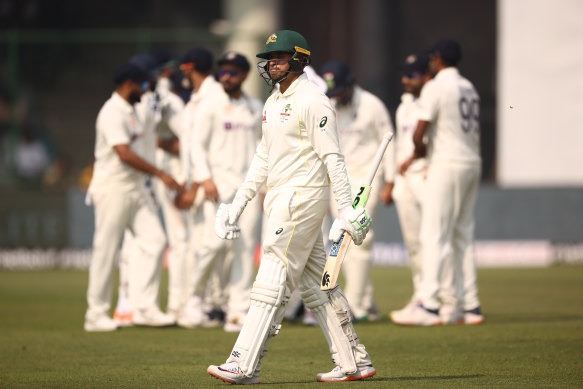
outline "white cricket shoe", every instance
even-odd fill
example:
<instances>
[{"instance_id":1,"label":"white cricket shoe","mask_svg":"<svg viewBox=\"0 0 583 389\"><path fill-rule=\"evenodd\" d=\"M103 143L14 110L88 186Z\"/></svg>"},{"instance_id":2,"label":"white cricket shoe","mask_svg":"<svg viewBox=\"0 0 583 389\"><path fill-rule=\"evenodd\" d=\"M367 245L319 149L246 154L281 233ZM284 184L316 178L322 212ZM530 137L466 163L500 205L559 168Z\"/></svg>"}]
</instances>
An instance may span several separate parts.
<instances>
[{"instance_id":1,"label":"white cricket shoe","mask_svg":"<svg viewBox=\"0 0 583 389\"><path fill-rule=\"evenodd\" d=\"M250 384L259 384L260 382L259 375L254 375L250 377L245 376L236 362L232 362L228 363L225 363L219 366L211 365L207 368L207 372L211 375L226 382L233 384L247 385Z\"/></svg>"},{"instance_id":2,"label":"white cricket shoe","mask_svg":"<svg viewBox=\"0 0 583 389\"><path fill-rule=\"evenodd\" d=\"M453 304L442 304L439 310L439 315L442 325L459 325L464 324L464 314L462 310Z\"/></svg>"},{"instance_id":3,"label":"white cricket shoe","mask_svg":"<svg viewBox=\"0 0 583 389\"><path fill-rule=\"evenodd\" d=\"M118 309L117 308L114 312L113 319L118 325L120 327L128 327L133 325L132 319L133 315L131 311L122 311Z\"/></svg>"},{"instance_id":4,"label":"white cricket shoe","mask_svg":"<svg viewBox=\"0 0 583 389\"><path fill-rule=\"evenodd\" d=\"M439 316L436 312L432 312L426 309L421 305L417 305L409 311L395 318L391 317L393 322L398 325L411 326L433 326L440 325L441 321Z\"/></svg>"},{"instance_id":5,"label":"white cricket shoe","mask_svg":"<svg viewBox=\"0 0 583 389\"><path fill-rule=\"evenodd\" d=\"M144 326L159 327L163 327L175 325L175 321L173 316L162 312L158 307L154 307L147 309L139 309L134 311L132 318L133 325Z\"/></svg>"},{"instance_id":6,"label":"white cricket shoe","mask_svg":"<svg viewBox=\"0 0 583 389\"><path fill-rule=\"evenodd\" d=\"M351 374L347 374L343 372L341 367L337 366L331 371L327 373L321 373L317 374L317 381L322 382L338 382L347 381L362 380L366 378L374 376L376 372L375 368L371 364L366 366L358 366L356 372Z\"/></svg>"},{"instance_id":7,"label":"white cricket shoe","mask_svg":"<svg viewBox=\"0 0 583 389\"><path fill-rule=\"evenodd\" d=\"M484 321L484 317L481 313L481 309L479 305L478 307L475 308L470 310L466 310L464 313L464 323L467 325L476 325L480 324Z\"/></svg>"},{"instance_id":8,"label":"white cricket shoe","mask_svg":"<svg viewBox=\"0 0 583 389\"><path fill-rule=\"evenodd\" d=\"M313 312L311 312L308 308L304 308L304 311L302 320L302 324L305 326L317 326L318 322Z\"/></svg>"},{"instance_id":9,"label":"white cricket shoe","mask_svg":"<svg viewBox=\"0 0 583 389\"><path fill-rule=\"evenodd\" d=\"M399 310L395 310L390 312L389 315L390 319L395 322L395 320L400 321L404 320L403 319L403 315L407 315L416 307L418 303L414 300L411 300L406 306Z\"/></svg>"},{"instance_id":10,"label":"white cricket shoe","mask_svg":"<svg viewBox=\"0 0 583 389\"><path fill-rule=\"evenodd\" d=\"M90 318L86 317L84 324L84 330L88 332L107 332L114 331L118 329L118 325L116 321L104 314L94 317Z\"/></svg>"},{"instance_id":11,"label":"white cricket shoe","mask_svg":"<svg viewBox=\"0 0 583 389\"><path fill-rule=\"evenodd\" d=\"M193 328L200 327L203 323L204 317L204 313L202 307L202 298L199 296L192 296L182 310L179 315L177 321L178 326L185 328Z\"/></svg>"},{"instance_id":12,"label":"white cricket shoe","mask_svg":"<svg viewBox=\"0 0 583 389\"><path fill-rule=\"evenodd\" d=\"M240 332L243 326L246 316L246 314L240 314L236 315L228 315L223 327L225 332Z\"/></svg>"}]
</instances>

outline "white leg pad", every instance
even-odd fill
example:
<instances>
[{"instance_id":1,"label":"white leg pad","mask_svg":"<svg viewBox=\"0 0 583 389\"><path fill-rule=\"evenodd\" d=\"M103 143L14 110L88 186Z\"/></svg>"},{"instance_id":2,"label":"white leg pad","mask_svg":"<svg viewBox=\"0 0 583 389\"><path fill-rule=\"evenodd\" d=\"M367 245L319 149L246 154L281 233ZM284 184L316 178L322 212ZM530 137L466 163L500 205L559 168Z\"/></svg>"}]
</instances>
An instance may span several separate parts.
<instances>
[{"instance_id":1,"label":"white leg pad","mask_svg":"<svg viewBox=\"0 0 583 389\"><path fill-rule=\"evenodd\" d=\"M245 375L251 377L258 366L261 357L267 353L265 349L269 338L276 335L281 327L280 323L283 318L284 308L284 297L286 286L286 269L279 259L268 255L263 258L254 284L251 291L251 302L249 311L237 340L227 362L237 362Z\"/></svg>"},{"instance_id":2,"label":"white leg pad","mask_svg":"<svg viewBox=\"0 0 583 389\"><path fill-rule=\"evenodd\" d=\"M328 293L321 291L317 285L302 292L302 297L306 306L313 312L327 340L334 363L341 367L344 373L351 374L357 371L357 362L355 356L354 348L359 345L358 337L352 325L350 311L346 299L339 288L337 287Z\"/></svg>"}]
</instances>

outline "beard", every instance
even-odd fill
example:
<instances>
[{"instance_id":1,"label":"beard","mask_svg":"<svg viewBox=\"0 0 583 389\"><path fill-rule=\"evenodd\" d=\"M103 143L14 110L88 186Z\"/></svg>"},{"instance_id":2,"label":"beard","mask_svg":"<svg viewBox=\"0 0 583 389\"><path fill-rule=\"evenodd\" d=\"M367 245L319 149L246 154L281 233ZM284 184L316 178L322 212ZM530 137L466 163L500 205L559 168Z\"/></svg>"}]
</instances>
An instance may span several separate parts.
<instances>
[{"instance_id":1,"label":"beard","mask_svg":"<svg viewBox=\"0 0 583 389\"><path fill-rule=\"evenodd\" d=\"M131 92L128 98L128 102L132 105L136 104L136 103L140 102L142 94L143 93L139 92L135 91L136 92Z\"/></svg>"}]
</instances>

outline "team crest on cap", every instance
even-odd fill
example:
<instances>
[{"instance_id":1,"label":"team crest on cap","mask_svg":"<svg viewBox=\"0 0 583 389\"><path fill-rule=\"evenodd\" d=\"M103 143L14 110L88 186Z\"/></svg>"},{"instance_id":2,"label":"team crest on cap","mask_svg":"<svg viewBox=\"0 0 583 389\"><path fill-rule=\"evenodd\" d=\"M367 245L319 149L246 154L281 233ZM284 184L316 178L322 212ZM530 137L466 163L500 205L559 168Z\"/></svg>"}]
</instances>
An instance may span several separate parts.
<instances>
[{"instance_id":1,"label":"team crest on cap","mask_svg":"<svg viewBox=\"0 0 583 389\"><path fill-rule=\"evenodd\" d=\"M277 36L274 32L267 40L266 43L267 44L276 42L277 38Z\"/></svg>"},{"instance_id":2,"label":"team crest on cap","mask_svg":"<svg viewBox=\"0 0 583 389\"><path fill-rule=\"evenodd\" d=\"M335 88L335 84L334 75L332 72L328 72L323 75L323 79L325 80L328 90L334 89Z\"/></svg>"},{"instance_id":3,"label":"team crest on cap","mask_svg":"<svg viewBox=\"0 0 583 389\"><path fill-rule=\"evenodd\" d=\"M417 58L416 55L410 55L406 58L405 62L408 64L411 64L415 62L416 62Z\"/></svg>"}]
</instances>

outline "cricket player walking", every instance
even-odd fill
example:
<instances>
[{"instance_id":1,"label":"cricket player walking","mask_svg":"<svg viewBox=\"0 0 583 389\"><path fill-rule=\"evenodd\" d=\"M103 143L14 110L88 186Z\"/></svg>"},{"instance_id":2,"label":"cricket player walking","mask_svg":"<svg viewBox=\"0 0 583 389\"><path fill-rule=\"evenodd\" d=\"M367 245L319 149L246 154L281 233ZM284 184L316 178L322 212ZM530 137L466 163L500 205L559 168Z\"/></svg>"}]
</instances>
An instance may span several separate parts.
<instances>
[{"instance_id":1,"label":"cricket player walking","mask_svg":"<svg viewBox=\"0 0 583 389\"><path fill-rule=\"evenodd\" d=\"M353 193L357 193L360 185L365 182L370 166L370 158L363 158L364 155L374 155L385 134L394 132L388 110L380 99L356 84L353 73L347 65L340 61L329 61L319 70L328 87L326 94L330 97L337 114L337 124L340 146L345 158L345 162ZM352 311L357 321L368 320L379 320L379 316L374 299L374 291L370 276L370 270L372 266L372 257L373 229L371 229L362 245L351 247L342 267L346 283L345 292ZM373 218L379 202L378 189L383 181L383 176L379 173L371 186L374 191L369 197L366 208L369 215ZM384 180L392 180L389 158L383 158ZM332 215L338 218L338 207L333 198L331 204Z\"/></svg>"},{"instance_id":2,"label":"cricket player walking","mask_svg":"<svg viewBox=\"0 0 583 389\"><path fill-rule=\"evenodd\" d=\"M251 304L246 320L226 363L219 366L212 365L206 370L212 375L227 382L238 384L257 384L260 380L260 359L266 355L269 342L280 330L287 300L292 290L299 286L305 305L314 313L327 341L336 367L330 372L317 374L317 381L344 381L364 379L377 373L365 348L360 342L351 322L351 312L342 290L338 286L326 293L320 290L320 279L327 259L320 226L328 208L330 194L328 176L340 211L340 217L334 221L330 233L330 240L338 241L344 231L348 231L357 246L362 244L370 225L370 219L363 208L351 208L351 190L337 135L335 113L328 98L303 74L303 69L310 61L310 52L306 39L295 31L281 30L269 36L264 51L256 56L265 59L258 64L259 73L270 86L279 83L280 89L268 97L263 110L262 139L256 151L245 181L230 204L221 204L216 216L215 230L220 237L228 239L238 238L240 231L237 222L248 201L254 197L264 183L268 189L264 204L268 232L263 238L263 256L251 293Z\"/></svg>"},{"instance_id":3,"label":"cricket player walking","mask_svg":"<svg viewBox=\"0 0 583 389\"><path fill-rule=\"evenodd\" d=\"M420 304L394 321L399 324L428 326L442 324L438 313L440 308L439 295L442 271L445 261L451 256L459 310L463 309L465 322L470 325L483 322L477 292L475 260L473 251L474 211L481 172L479 108L480 100L477 92L471 82L461 76L456 66L461 59L461 47L454 40L439 40L429 51L429 69L436 77L427 82L421 91L419 120L413 138L415 149L410 164L417 158L427 155L428 168L421 226L422 258L422 280L419 291ZM405 165L401 171L406 172L411 166Z\"/></svg>"}]
</instances>

